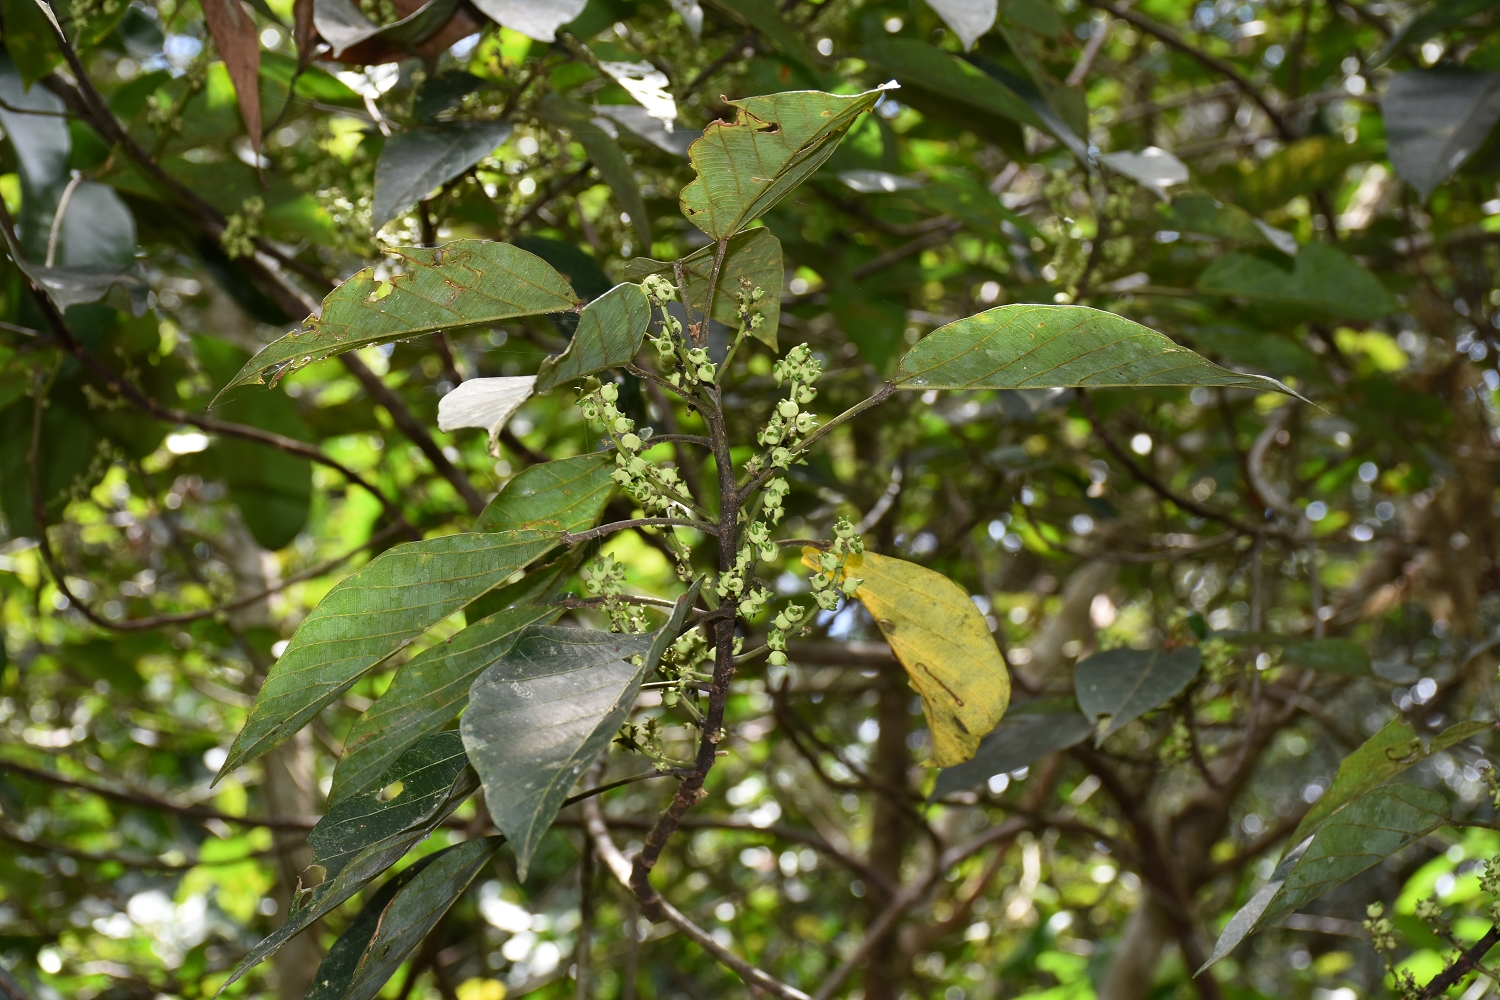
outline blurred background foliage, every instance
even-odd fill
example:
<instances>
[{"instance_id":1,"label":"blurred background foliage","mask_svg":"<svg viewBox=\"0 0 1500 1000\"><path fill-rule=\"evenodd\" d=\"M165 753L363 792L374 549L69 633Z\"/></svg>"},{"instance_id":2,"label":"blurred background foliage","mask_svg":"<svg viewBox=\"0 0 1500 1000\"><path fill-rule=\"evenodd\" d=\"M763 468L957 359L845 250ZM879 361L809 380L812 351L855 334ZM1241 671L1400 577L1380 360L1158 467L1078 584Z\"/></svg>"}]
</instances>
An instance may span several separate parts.
<instances>
[{"instance_id":1,"label":"blurred background foliage","mask_svg":"<svg viewBox=\"0 0 1500 1000\"><path fill-rule=\"evenodd\" d=\"M1500 309L1499 37L1492 3L1347 0L1001 0L785 0L612 0L534 5L557 32L524 20L524 2L448 3L416 31L409 0L359 5L363 36L335 55L323 3L72 0L55 8L74 51L63 51L35 0L2 2L0 194L19 227L0 284L0 964L36 1000L210 997L243 953L286 915L343 736L391 674L364 678L290 744L208 787L263 675L298 622L343 574L404 535L464 531L485 499L525 466L593 447L570 398L531 399L490 453L482 431L435 432L436 401L465 377L527 374L571 332L550 320L421 339L317 363L205 414L214 390L336 283L394 247L472 237L515 242L552 262L588 298L624 278L629 258L675 259L706 241L677 212L688 141L738 97L811 87L845 93L901 81L813 179L764 219L787 251L780 334L826 358L823 409L832 414L871 393L903 350L934 326L1004 302L1086 302L1138 319L1225 365L1282 377L1316 406L1234 389L898 395L793 474L788 532L820 538L841 514L859 522L869 547L938 568L974 593L1028 698L1071 693L1071 665L1098 649L1202 642L1206 670L1183 694L1091 749L1049 753L934 800L920 706L858 605L824 616L785 669L747 668L735 685L725 757L704 804L658 869L663 892L726 945L810 991L945 848L988 839L911 902L839 995L884 998L1381 997L1390 983L1359 925L1370 900L1392 903L1403 964L1426 982L1450 948L1412 914L1430 893L1455 910L1461 941L1486 932L1477 860L1500 853L1498 836L1478 827L1429 835L1260 936L1194 984L1186 964L1258 886L1345 754L1400 714L1422 733L1494 715L1497 507L1496 311ZM583 858L579 819L566 813L521 882L504 851L386 988L385 997L716 997L747 988L665 924L651 924ZM1460 819L1492 823L1483 736L1422 760L1406 779L1444 792ZM302 997L322 950L357 912L352 903L229 992ZM15 260L80 290L66 317L81 343L119 377L112 384L54 340ZM1367 653L1332 669L1210 636L1235 630L1352 639ZM654 593L674 578L652 538L628 533L609 542L632 587ZM671 132L607 66L643 62L676 101ZM615 829L640 831L668 793L638 785L607 800ZM471 802L418 855L483 830L487 819ZM769 404L753 380L728 402L750 428ZM270 431L282 447L215 431L213 419ZM36 539L46 531L68 591L46 569ZM650 396L621 404L661 418ZM788 555L785 592L805 586Z\"/></svg>"}]
</instances>

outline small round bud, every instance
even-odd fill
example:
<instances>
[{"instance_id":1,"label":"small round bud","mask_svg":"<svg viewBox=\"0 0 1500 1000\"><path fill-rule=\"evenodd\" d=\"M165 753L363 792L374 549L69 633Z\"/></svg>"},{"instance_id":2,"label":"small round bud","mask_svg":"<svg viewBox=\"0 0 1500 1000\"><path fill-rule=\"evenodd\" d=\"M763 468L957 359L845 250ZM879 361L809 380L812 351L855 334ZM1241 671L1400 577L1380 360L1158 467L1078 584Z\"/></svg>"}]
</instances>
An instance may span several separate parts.
<instances>
[{"instance_id":1,"label":"small round bud","mask_svg":"<svg viewBox=\"0 0 1500 1000\"><path fill-rule=\"evenodd\" d=\"M639 437L634 432L627 432L621 437L620 442L621 446L630 451L636 451L640 449L643 443Z\"/></svg>"},{"instance_id":2,"label":"small round bud","mask_svg":"<svg viewBox=\"0 0 1500 1000\"><path fill-rule=\"evenodd\" d=\"M780 415L788 419L795 417L799 412L798 404L794 401L789 399L784 399L779 402L777 408Z\"/></svg>"},{"instance_id":3,"label":"small round bud","mask_svg":"<svg viewBox=\"0 0 1500 1000\"><path fill-rule=\"evenodd\" d=\"M602 384L599 391L602 398L611 403L617 402L618 396L618 386L611 382Z\"/></svg>"},{"instance_id":4,"label":"small round bud","mask_svg":"<svg viewBox=\"0 0 1500 1000\"><path fill-rule=\"evenodd\" d=\"M785 653L780 651L771 651L767 657L767 664L774 666L782 666L786 665L788 661Z\"/></svg>"}]
</instances>

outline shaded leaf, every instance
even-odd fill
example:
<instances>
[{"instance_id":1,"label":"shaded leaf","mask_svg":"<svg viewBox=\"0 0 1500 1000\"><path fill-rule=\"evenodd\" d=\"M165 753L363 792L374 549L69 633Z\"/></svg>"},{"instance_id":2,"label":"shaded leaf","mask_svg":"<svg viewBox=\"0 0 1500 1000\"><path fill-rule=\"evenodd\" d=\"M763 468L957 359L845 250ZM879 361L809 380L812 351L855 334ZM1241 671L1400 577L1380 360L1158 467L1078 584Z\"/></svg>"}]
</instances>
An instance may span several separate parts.
<instances>
[{"instance_id":1,"label":"shaded leaf","mask_svg":"<svg viewBox=\"0 0 1500 1000\"><path fill-rule=\"evenodd\" d=\"M15 65L24 84L28 86L46 76L63 58L47 15L34 0L0 0L0 12L5 28L3 40L5 48Z\"/></svg>"},{"instance_id":2,"label":"shaded leaf","mask_svg":"<svg viewBox=\"0 0 1500 1000\"><path fill-rule=\"evenodd\" d=\"M869 552L847 558L845 576L862 580L854 596L864 604L919 694L933 742L933 764L946 768L973 758L981 740L1004 716L1010 697L1010 678L984 617L963 588L941 574L911 562ZM807 548L802 562L815 569L819 552Z\"/></svg>"},{"instance_id":3,"label":"shaded leaf","mask_svg":"<svg viewBox=\"0 0 1500 1000\"><path fill-rule=\"evenodd\" d=\"M494 325L523 316L573 310L578 300L570 287L545 261L513 246L479 240L460 240L435 248L401 248L392 252L406 269L385 282L376 281L374 268L364 268L325 297L320 317L309 317L300 328L265 347L225 388L270 381L313 362L355 349L440 330L453 331L476 325Z\"/></svg>"},{"instance_id":4,"label":"shaded leaf","mask_svg":"<svg viewBox=\"0 0 1500 1000\"><path fill-rule=\"evenodd\" d=\"M1163 335L1117 315L1084 306L1012 304L995 308L933 330L902 357L895 380L899 389L1035 388L1065 386L1221 385L1291 393L1274 378L1236 373L1211 363Z\"/></svg>"},{"instance_id":5,"label":"shaded leaf","mask_svg":"<svg viewBox=\"0 0 1500 1000\"><path fill-rule=\"evenodd\" d=\"M614 284L605 273L596 258L573 244L535 236L524 236L515 240L515 245L541 258L558 271L585 302L593 300L608 291Z\"/></svg>"},{"instance_id":6,"label":"shaded leaf","mask_svg":"<svg viewBox=\"0 0 1500 1000\"><path fill-rule=\"evenodd\" d=\"M1187 182L1190 178L1187 166L1173 154L1153 146L1148 146L1138 152L1125 151L1103 154L1098 158L1113 170L1133 179L1165 200L1170 187Z\"/></svg>"},{"instance_id":7,"label":"shaded leaf","mask_svg":"<svg viewBox=\"0 0 1500 1000\"><path fill-rule=\"evenodd\" d=\"M16 166L22 198L18 221L23 256L40 264L45 260L49 230L58 201L68 181L68 159L72 145L62 100L44 87L27 87L8 56L0 56L0 124L15 151Z\"/></svg>"},{"instance_id":8,"label":"shaded leaf","mask_svg":"<svg viewBox=\"0 0 1500 1000\"><path fill-rule=\"evenodd\" d=\"M360 912L330 948L319 965L304 1000L344 1000L362 957L380 925L381 918L395 895L437 858L437 853L419 859L386 881L365 903Z\"/></svg>"},{"instance_id":9,"label":"shaded leaf","mask_svg":"<svg viewBox=\"0 0 1500 1000\"><path fill-rule=\"evenodd\" d=\"M763 318L752 335L774 349L780 320L781 292L785 277L785 267L781 243L768 228L759 227L739 233L730 239L720 269L713 306L713 319L727 325L738 326L738 306L736 297L745 282L762 289L764 297L750 312ZM700 312L706 303L708 284L713 269L715 246L700 248L682 260L690 303ZM650 274L673 274L673 263L635 257L624 266L627 277L638 281Z\"/></svg>"},{"instance_id":10,"label":"shaded leaf","mask_svg":"<svg viewBox=\"0 0 1500 1000\"><path fill-rule=\"evenodd\" d=\"M652 116L645 108L635 105L615 105L595 105L593 110L597 115L605 117L622 126L630 133L643 139L660 149L677 157L687 158L690 145L700 136L696 131L678 127L669 132L661 120Z\"/></svg>"},{"instance_id":11,"label":"shaded leaf","mask_svg":"<svg viewBox=\"0 0 1500 1000\"><path fill-rule=\"evenodd\" d=\"M647 668L644 658L652 643L651 635L619 635L582 629L532 625L509 651L487 667L469 689L470 705L461 723L464 744L485 788L486 801L497 826L508 836L517 857L518 875L524 880L534 851L578 777L606 747L628 715ZM640 667L628 661L640 656Z\"/></svg>"},{"instance_id":12,"label":"shaded leaf","mask_svg":"<svg viewBox=\"0 0 1500 1000\"><path fill-rule=\"evenodd\" d=\"M502 377L468 379L441 397L438 408L438 428L445 432L463 428L478 428L486 430L493 448L501 430L512 415L532 394L537 378L533 376L500 376Z\"/></svg>"},{"instance_id":13,"label":"shaded leaf","mask_svg":"<svg viewBox=\"0 0 1500 1000\"><path fill-rule=\"evenodd\" d=\"M711 5L758 32L767 41L771 43L781 55L809 70L816 72L813 59L800 35L790 27L782 17L773 0L709 0Z\"/></svg>"},{"instance_id":14,"label":"shaded leaf","mask_svg":"<svg viewBox=\"0 0 1500 1000\"><path fill-rule=\"evenodd\" d=\"M449 22L458 6L458 0L431 0L406 17L387 25L376 25L369 21L355 4L347 0L314 0L314 22L319 34L331 45L335 59L346 50L365 42L377 40L405 47L414 46L432 37Z\"/></svg>"},{"instance_id":15,"label":"shaded leaf","mask_svg":"<svg viewBox=\"0 0 1500 1000\"><path fill-rule=\"evenodd\" d=\"M511 649L522 630L536 622L553 620L561 611L543 607L524 607L498 612L472 624L445 641L434 644L399 668L387 689L355 723L348 734L334 772L329 797L329 817L347 801L374 794L397 778L384 776L399 770L405 757L430 740L453 740L457 754L464 754L458 732L430 736L456 719L467 703L469 687L476 676Z\"/></svg>"},{"instance_id":16,"label":"shaded leaf","mask_svg":"<svg viewBox=\"0 0 1500 1000\"><path fill-rule=\"evenodd\" d=\"M860 114L871 110L884 91L874 90L848 98L812 91L789 92L728 102L739 111L735 123L713 122L690 148L690 158L698 177L681 190L680 202L683 215L714 239L729 238L775 205L825 162Z\"/></svg>"},{"instance_id":17,"label":"shaded leaf","mask_svg":"<svg viewBox=\"0 0 1500 1000\"><path fill-rule=\"evenodd\" d=\"M372 230L378 230L436 188L461 175L506 141L513 129L509 122L454 122L413 127L386 140L376 164L371 223Z\"/></svg>"},{"instance_id":18,"label":"shaded leaf","mask_svg":"<svg viewBox=\"0 0 1500 1000\"><path fill-rule=\"evenodd\" d=\"M1299 248L1294 236L1286 231L1275 228L1252 216L1241 207L1231 204L1222 204L1206 195L1193 193L1176 197L1169 206L1160 206L1160 212L1165 226L1174 230L1205 234L1243 243L1260 244L1272 247L1290 256L1295 256Z\"/></svg>"},{"instance_id":19,"label":"shaded leaf","mask_svg":"<svg viewBox=\"0 0 1500 1000\"><path fill-rule=\"evenodd\" d=\"M518 530L493 533L463 533L403 544L387 550L333 588L298 627L279 660L272 667L220 772L220 777L280 744L379 662L414 641L421 634L552 547L556 532Z\"/></svg>"},{"instance_id":20,"label":"shaded leaf","mask_svg":"<svg viewBox=\"0 0 1500 1000\"><path fill-rule=\"evenodd\" d=\"M251 16L237 0L201 0L200 7L213 41L233 83L245 128L253 149L259 154L262 129L259 84L260 42L258 31Z\"/></svg>"},{"instance_id":21,"label":"shaded leaf","mask_svg":"<svg viewBox=\"0 0 1500 1000\"><path fill-rule=\"evenodd\" d=\"M1407 784L1373 790L1348 806L1281 862L1266 885L1228 922L1203 969L1222 959L1253 931L1275 923L1332 888L1352 878L1450 821L1447 801L1435 791Z\"/></svg>"},{"instance_id":22,"label":"shaded leaf","mask_svg":"<svg viewBox=\"0 0 1500 1000\"><path fill-rule=\"evenodd\" d=\"M367 786L345 794L332 804L307 837L314 856L313 863L324 867L327 878L335 878L352 859L374 844L427 825L439 809L449 811L479 786L477 776L470 770L459 733L451 731L425 736L405 749Z\"/></svg>"},{"instance_id":23,"label":"shaded leaf","mask_svg":"<svg viewBox=\"0 0 1500 1000\"><path fill-rule=\"evenodd\" d=\"M493 85L493 83L466 71L454 69L438 73L429 77L418 87L413 104L413 113L420 121L435 122L440 115L457 107L467 95Z\"/></svg>"},{"instance_id":24,"label":"shaded leaf","mask_svg":"<svg viewBox=\"0 0 1500 1000\"><path fill-rule=\"evenodd\" d=\"M1316 310L1329 315L1357 319L1374 319L1389 314L1396 307L1393 298L1373 275L1342 251L1321 243L1313 243L1302 248L1288 270L1283 259L1241 252L1233 252L1217 258L1200 275L1196 287L1205 292L1242 297L1255 304Z\"/></svg>"},{"instance_id":25,"label":"shaded leaf","mask_svg":"<svg viewBox=\"0 0 1500 1000\"><path fill-rule=\"evenodd\" d=\"M467 889L504 842L503 837L484 837L467 841L437 853L410 882L399 888L390 902L381 912L376 929L360 959L351 984L342 1000L371 1000L400 966L420 945L439 920Z\"/></svg>"},{"instance_id":26,"label":"shaded leaf","mask_svg":"<svg viewBox=\"0 0 1500 1000\"><path fill-rule=\"evenodd\" d=\"M1046 130L1046 125L1027 101L999 80L968 62L923 42L901 38L886 38L867 43L863 51L864 56L895 75L902 83L916 85L948 98L1012 121Z\"/></svg>"},{"instance_id":27,"label":"shaded leaf","mask_svg":"<svg viewBox=\"0 0 1500 1000\"><path fill-rule=\"evenodd\" d=\"M571 384L586 376L631 361L640 349L652 317L651 305L639 284L620 284L588 304L580 314L577 328L568 346L562 354L544 359L536 377L536 391L544 392L563 384Z\"/></svg>"},{"instance_id":28,"label":"shaded leaf","mask_svg":"<svg viewBox=\"0 0 1500 1000\"><path fill-rule=\"evenodd\" d=\"M1494 7L1495 0L1438 0L1429 7L1406 22L1388 41L1371 65L1377 65L1390 58L1393 53L1404 47L1419 45L1433 35L1453 27L1469 17Z\"/></svg>"},{"instance_id":29,"label":"shaded leaf","mask_svg":"<svg viewBox=\"0 0 1500 1000\"><path fill-rule=\"evenodd\" d=\"M1461 67L1444 67L1406 71L1392 77L1381 100L1391 164L1399 175L1413 185L1423 202L1481 146L1500 116L1500 73L1477 71Z\"/></svg>"},{"instance_id":30,"label":"shaded leaf","mask_svg":"<svg viewBox=\"0 0 1500 1000\"><path fill-rule=\"evenodd\" d=\"M992 776L1017 770L1048 754L1069 748L1083 741L1094 731L1093 723L1086 717L1073 710L1046 713L1032 710L1030 704L1014 705L1005 718L983 739L971 760L943 769L938 776L931 797L936 798L981 785Z\"/></svg>"},{"instance_id":31,"label":"shaded leaf","mask_svg":"<svg viewBox=\"0 0 1500 1000\"><path fill-rule=\"evenodd\" d=\"M476 520L474 530L479 532L500 531L523 527L538 527L570 532L583 530L595 524L608 501L614 486L612 475L615 465L612 452L600 452L547 462L528 467L513 477L489 503Z\"/></svg>"},{"instance_id":32,"label":"shaded leaf","mask_svg":"<svg viewBox=\"0 0 1500 1000\"><path fill-rule=\"evenodd\" d=\"M531 39L549 43L555 41L557 29L577 18L587 5L587 0L475 0L475 5L487 16L497 23L520 33Z\"/></svg>"},{"instance_id":33,"label":"shaded leaf","mask_svg":"<svg viewBox=\"0 0 1500 1000\"><path fill-rule=\"evenodd\" d=\"M1301 821L1290 842L1295 845L1315 831L1318 826L1350 802L1430 756L1492 728L1490 723L1478 721L1459 722L1433 737L1425 746L1408 724L1398 719L1386 726L1342 760L1329 787Z\"/></svg>"},{"instance_id":34,"label":"shaded leaf","mask_svg":"<svg viewBox=\"0 0 1500 1000\"><path fill-rule=\"evenodd\" d=\"M964 60L998 81L1028 105L1044 129L1053 135L1087 168L1093 163L1089 145L1081 135L1087 133L1087 106L1078 90L1066 87L1052 78L1038 62L1028 54L1025 46L1017 42L1002 24L999 30L1005 35L1011 52L1025 71L1025 77L1013 72L1003 64L975 53L964 55Z\"/></svg>"},{"instance_id":35,"label":"shaded leaf","mask_svg":"<svg viewBox=\"0 0 1500 1000\"><path fill-rule=\"evenodd\" d=\"M1201 654L1197 646L1184 646L1172 650L1158 649L1143 650L1120 648L1097 653L1078 663L1074 672L1074 685L1081 712L1096 723L1107 717L1107 726L1101 727L1095 740L1099 744L1133 720L1171 700L1185 689L1201 669Z\"/></svg>"},{"instance_id":36,"label":"shaded leaf","mask_svg":"<svg viewBox=\"0 0 1500 1000\"><path fill-rule=\"evenodd\" d=\"M621 151L612 131L608 131L597 122L587 106L552 93L539 104L538 112L544 119L568 129L579 143L629 217L636 236L644 246L651 246L651 233L649 216L633 170Z\"/></svg>"},{"instance_id":37,"label":"shaded leaf","mask_svg":"<svg viewBox=\"0 0 1500 1000\"><path fill-rule=\"evenodd\" d=\"M1364 646L1351 640L1339 639L1322 639L1288 643L1283 650L1282 663L1327 672L1355 676L1371 676L1370 657Z\"/></svg>"},{"instance_id":38,"label":"shaded leaf","mask_svg":"<svg viewBox=\"0 0 1500 1000\"><path fill-rule=\"evenodd\" d=\"M975 41L994 25L998 8L998 0L928 0L928 4L955 33L966 51L972 48Z\"/></svg>"}]
</instances>

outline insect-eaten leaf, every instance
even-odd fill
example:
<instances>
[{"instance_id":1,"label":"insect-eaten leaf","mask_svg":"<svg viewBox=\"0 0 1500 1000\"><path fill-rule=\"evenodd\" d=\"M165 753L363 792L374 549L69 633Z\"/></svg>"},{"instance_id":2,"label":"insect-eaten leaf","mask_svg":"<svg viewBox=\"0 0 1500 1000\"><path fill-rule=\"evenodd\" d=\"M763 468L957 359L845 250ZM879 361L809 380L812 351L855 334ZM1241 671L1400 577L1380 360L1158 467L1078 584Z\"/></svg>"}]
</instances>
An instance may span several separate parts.
<instances>
[{"instance_id":1,"label":"insect-eaten leaf","mask_svg":"<svg viewBox=\"0 0 1500 1000\"><path fill-rule=\"evenodd\" d=\"M955 766L944 768L938 776L932 794L934 799L981 785L994 776L1017 770L1048 754L1067 749L1085 740L1094 730L1094 724L1070 705L1039 701L1012 706L1004 719L981 741L973 758Z\"/></svg>"},{"instance_id":2,"label":"insect-eaten leaf","mask_svg":"<svg viewBox=\"0 0 1500 1000\"><path fill-rule=\"evenodd\" d=\"M641 348L651 320L651 306L641 286L637 284L620 284L588 304L580 314L577 327L567 348L559 355L543 360L535 379L537 392L545 392L559 385L573 383L586 376L630 362Z\"/></svg>"},{"instance_id":3,"label":"insect-eaten leaf","mask_svg":"<svg viewBox=\"0 0 1500 1000\"><path fill-rule=\"evenodd\" d=\"M393 776L407 756L435 738L459 740L458 753L463 753L458 733L438 733L456 718L467 704L469 685L486 667L508 652L526 626L555 619L561 611L544 607L521 607L497 612L468 626L449 639L429 647L399 668L387 689L351 728L334 772L329 795L329 816L350 798L377 793L399 778Z\"/></svg>"},{"instance_id":4,"label":"insect-eaten leaf","mask_svg":"<svg viewBox=\"0 0 1500 1000\"><path fill-rule=\"evenodd\" d=\"M1449 805L1440 793L1413 785L1397 785L1373 790L1343 809L1309 840L1298 845L1277 867L1268 882L1227 924L1203 970L1219 961L1255 930L1272 925L1329 890L1368 869L1449 822Z\"/></svg>"},{"instance_id":5,"label":"insect-eaten leaf","mask_svg":"<svg viewBox=\"0 0 1500 1000\"><path fill-rule=\"evenodd\" d=\"M1183 646L1170 650L1157 648L1148 650L1121 648L1099 652L1079 662L1075 668L1074 685L1080 709L1096 725L1098 744L1133 720L1171 700L1184 690L1201 669L1201 653L1197 646Z\"/></svg>"},{"instance_id":6,"label":"insect-eaten leaf","mask_svg":"<svg viewBox=\"0 0 1500 1000\"><path fill-rule=\"evenodd\" d=\"M457 534L403 544L389 549L335 586L301 623L267 677L219 773L219 778L282 743L374 666L414 641L417 637L551 548L559 535L551 531L519 530L503 532ZM371 632L367 624L378 620L380 627Z\"/></svg>"},{"instance_id":7,"label":"insect-eaten leaf","mask_svg":"<svg viewBox=\"0 0 1500 1000\"><path fill-rule=\"evenodd\" d=\"M900 389L1011 389L1060 387L1197 386L1231 386L1296 395L1272 377L1236 373L1212 363L1160 333L1122 317L1086 306L1013 304L991 309L933 330L901 358L894 382Z\"/></svg>"},{"instance_id":8,"label":"insect-eaten leaf","mask_svg":"<svg viewBox=\"0 0 1500 1000\"><path fill-rule=\"evenodd\" d=\"M439 399L438 414L438 428L446 433L461 428L479 428L488 432L492 452L498 447L498 435L513 414L532 394L537 378L533 376L505 376L500 377L468 379Z\"/></svg>"},{"instance_id":9,"label":"insect-eaten leaf","mask_svg":"<svg viewBox=\"0 0 1500 1000\"><path fill-rule=\"evenodd\" d=\"M383 282L376 279L374 268L365 268L348 279L325 298L320 316L308 318L299 329L271 343L248 362L222 392L241 385L274 381L308 364L352 350L442 330L450 332L481 325L495 325L524 316L563 312L576 308L579 299L567 282L543 259L511 245L480 240L459 240L434 248L405 247L390 251L399 261L399 272Z\"/></svg>"},{"instance_id":10,"label":"insect-eaten leaf","mask_svg":"<svg viewBox=\"0 0 1500 1000\"><path fill-rule=\"evenodd\" d=\"M868 552L847 558L844 575L862 581L854 594L877 624L921 698L933 745L932 764L948 768L973 758L983 737L992 731L1006 712L1010 695L1010 677L984 617L967 593L944 575L908 561ZM819 552L807 548L802 562L817 569Z\"/></svg>"},{"instance_id":11,"label":"insect-eaten leaf","mask_svg":"<svg viewBox=\"0 0 1500 1000\"><path fill-rule=\"evenodd\" d=\"M680 192L681 211L695 225L716 240L732 236L784 198L827 160L859 115L872 109L887 87L848 97L810 91L790 92L729 102L738 112L735 123L713 122L690 148L690 158L698 176Z\"/></svg>"}]
</instances>

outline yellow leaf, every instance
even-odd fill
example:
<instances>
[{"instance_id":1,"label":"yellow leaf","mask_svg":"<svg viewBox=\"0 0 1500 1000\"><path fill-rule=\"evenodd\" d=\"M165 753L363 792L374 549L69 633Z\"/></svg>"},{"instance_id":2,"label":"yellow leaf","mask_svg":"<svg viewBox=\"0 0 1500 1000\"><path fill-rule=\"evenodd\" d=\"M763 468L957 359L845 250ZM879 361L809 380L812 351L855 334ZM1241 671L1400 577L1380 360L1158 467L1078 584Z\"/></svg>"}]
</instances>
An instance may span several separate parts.
<instances>
[{"instance_id":1,"label":"yellow leaf","mask_svg":"<svg viewBox=\"0 0 1500 1000\"><path fill-rule=\"evenodd\" d=\"M1007 671L983 615L963 589L941 574L905 560L867 553L847 558L845 575L863 580L854 594L874 619L922 699L924 711L933 740L933 763L946 768L972 758L980 741L1000 721L1009 703L1010 685ZM819 552L805 548L803 563L816 569Z\"/></svg>"}]
</instances>

